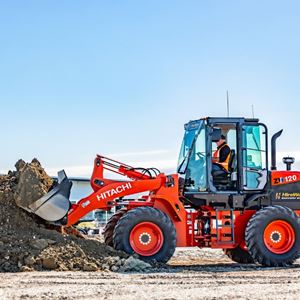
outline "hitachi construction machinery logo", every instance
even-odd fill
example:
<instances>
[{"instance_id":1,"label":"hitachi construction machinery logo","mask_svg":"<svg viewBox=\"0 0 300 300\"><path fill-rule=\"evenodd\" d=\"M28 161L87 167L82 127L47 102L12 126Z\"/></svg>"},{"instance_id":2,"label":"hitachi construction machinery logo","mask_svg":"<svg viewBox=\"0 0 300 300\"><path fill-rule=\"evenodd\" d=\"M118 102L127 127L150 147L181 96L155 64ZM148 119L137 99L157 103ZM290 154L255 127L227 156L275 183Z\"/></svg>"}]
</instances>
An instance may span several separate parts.
<instances>
[{"instance_id":1,"label":"hitachi construction machinery logo","mask_svg":"<svg viewBox=\"0 0 300 300\"><path fill-rule=\"evenodd\" d=\"M117 195L123 192L123 191L131 189L132 187L131 183L127 182L129 183L123 184L119 186L114 189L109 190L104 192L99 195L97 195L97 199L98 201L105 200L105 199L114 195Z\"/></svg>"}]
</instances>

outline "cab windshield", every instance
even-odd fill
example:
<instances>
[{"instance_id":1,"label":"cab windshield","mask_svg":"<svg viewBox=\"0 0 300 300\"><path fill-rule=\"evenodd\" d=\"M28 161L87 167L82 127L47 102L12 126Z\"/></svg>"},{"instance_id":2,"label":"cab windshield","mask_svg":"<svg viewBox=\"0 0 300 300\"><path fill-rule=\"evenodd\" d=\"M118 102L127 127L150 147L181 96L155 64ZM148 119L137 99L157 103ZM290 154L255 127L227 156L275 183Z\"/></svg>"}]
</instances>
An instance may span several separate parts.
<instances>
[{"instance_id":1,"label":"cab windshield","mask_svg":"<svg viewBox=\"0 0 300 300\"><path fill-rule=\"evenodd\" d=\"M200 121L189 122L185 127L186 131L183 140L179 157L178 166L178 173L185 174L185 178L189 183L191 189L195 189L199 191L206 190L206 177L206 143L204 123L201 119Z\"/></svg>"}]
</instances>

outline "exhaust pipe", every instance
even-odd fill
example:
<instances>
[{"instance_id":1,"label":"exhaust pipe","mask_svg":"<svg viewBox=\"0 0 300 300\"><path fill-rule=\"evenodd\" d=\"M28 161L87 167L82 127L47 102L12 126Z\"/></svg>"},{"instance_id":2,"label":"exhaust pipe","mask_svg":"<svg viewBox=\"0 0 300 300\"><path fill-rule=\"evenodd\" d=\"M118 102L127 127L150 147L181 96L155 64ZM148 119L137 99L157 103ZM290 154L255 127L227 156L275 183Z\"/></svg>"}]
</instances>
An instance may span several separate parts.
<instances>
[{"instance_id":1,"label":"exhaust pipe","mask_svg":"<svg viewBox=\"0 0 300 300\"><path fill-rule=\"evenodd\" d=\"M279 131L272 136L271 143L271 158L272 162L271 166L271 170L277 170L276 161L276 143L277 137L278 139L281 135L283 131L284 130L281 130Z\"/></svg>"}]
</instances>

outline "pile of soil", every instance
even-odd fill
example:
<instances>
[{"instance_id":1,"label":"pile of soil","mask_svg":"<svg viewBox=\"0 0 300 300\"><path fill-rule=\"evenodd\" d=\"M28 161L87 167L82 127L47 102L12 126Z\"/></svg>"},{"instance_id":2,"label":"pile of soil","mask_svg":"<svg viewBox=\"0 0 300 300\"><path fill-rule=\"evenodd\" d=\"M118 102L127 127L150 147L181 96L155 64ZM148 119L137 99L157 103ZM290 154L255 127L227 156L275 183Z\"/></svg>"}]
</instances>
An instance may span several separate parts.
<instances>
[{"instance_id":1,"label":"pile of soil","mask_svg":"<svg viewBox=\"0 0 300 300\"><path fill-rule=\"evenodd\" d=\"M24 206L38 199L48 192L54 182L45 172L38 160L34 159L31 163L26 163L20 159L15 166L17 171L11 171L6 175L0 176L0 272L12 272L36 270L58 270L65 271L69 270L98 271L102 270L111 271L147 271L151 266L133 257L129 257L125 253L115 250L96 239L86 239L66 232L72 232L72 230L62 230L65 228L59 228L60 232L51 228L39 218L27 212L18 206Z\"/></svg>"}]
</instances>

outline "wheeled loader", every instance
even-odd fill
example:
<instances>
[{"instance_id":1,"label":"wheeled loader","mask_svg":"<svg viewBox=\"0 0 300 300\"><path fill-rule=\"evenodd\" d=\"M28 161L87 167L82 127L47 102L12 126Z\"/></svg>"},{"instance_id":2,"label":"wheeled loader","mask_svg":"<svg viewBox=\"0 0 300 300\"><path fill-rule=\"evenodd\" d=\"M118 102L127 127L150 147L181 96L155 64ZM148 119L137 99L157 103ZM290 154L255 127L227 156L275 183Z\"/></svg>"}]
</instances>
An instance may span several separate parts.
<instances>
[{"instance_id":1,"label":"wheeled loader","mask_svg":"<svg viewBox=\"0 0 300 300\"><path fill-rule=\"evenodd\" d=\"M257 119L237 118L214 118L208 117L188 122L185 126L185 131L179 157L177 174L167 175L154 168L137 168L100 155L95 157L93 174L90 181L93 193L75 204L71 204L69 200L71 184L64 171L59 172L57 185L47 194L39 200L24 208L49 222L71 225L75 224L85 215L95 209L110 210L116 205L124 207L114 214L106 226L104 233L106 243L118 250L122 250L130 254L137 253L141 259L148 261L153 260L166 263L172 256L176 247L205 247L221 249L234 261L240 263L256 263L266 266L289 266L299 257L300 249L300 172L290 170L294 159L289 157L284 158L286 170L278 171L276 165L276 140L281 135L282 130L272 136L271 143L271 168L268 164L269 147L267 127ZM228 170L213 171L213 154L215 150L215 142L220 140L223 134L231 150ZM114 180L105 178L104 171L113 172L124 176L126 180ZM130 199L129 196L142 193L145 195Z\"/></svg>"}]
</instances>

